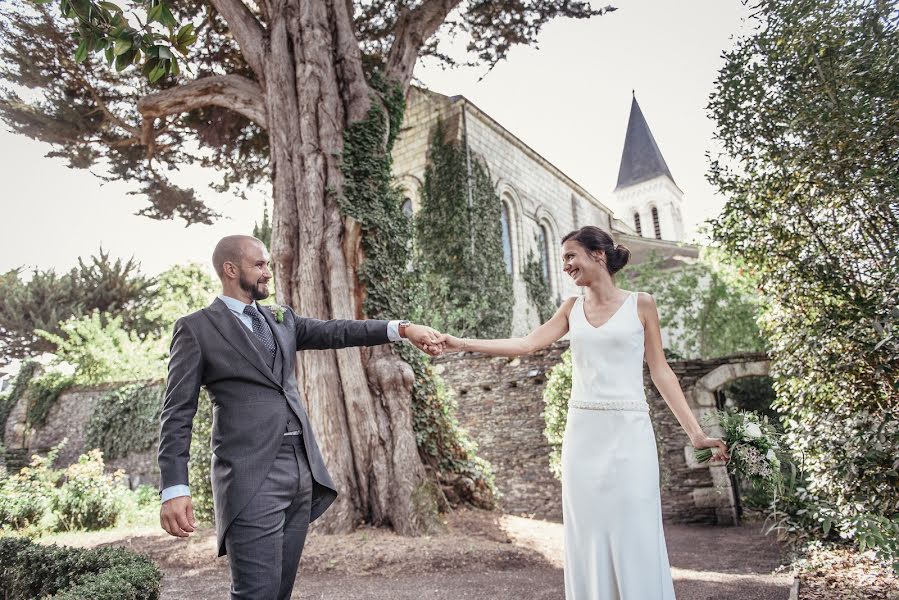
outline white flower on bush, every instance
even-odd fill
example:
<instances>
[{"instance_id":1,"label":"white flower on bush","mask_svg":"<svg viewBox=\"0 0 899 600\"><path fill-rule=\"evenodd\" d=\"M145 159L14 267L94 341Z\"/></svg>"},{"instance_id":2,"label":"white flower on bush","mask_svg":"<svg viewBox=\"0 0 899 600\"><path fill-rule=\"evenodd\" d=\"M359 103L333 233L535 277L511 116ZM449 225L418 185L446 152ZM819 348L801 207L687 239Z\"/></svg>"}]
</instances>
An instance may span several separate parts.
<instances>
[{"instance_id":1,"label":"white flower on bush","mask_svg":"<svg viewBox=\"0 0 899 600\"><path fill-rule=\"evenodd\" d=\"M745 425L744 430L744 439L750 440L755 439L762 437L762 433L761 429L758 424L750 422Z\"/></svg>"},{"instance_id":2,"label":"white flower on bush","mask_svg":"<svg viewBox=\"0 0 899 600\"><path fill-rule=\"evenodd\" d=\"M779 459L773 449L769 449L766 454L766 459L771 463L773 467L778 468L780 464Z\"/></svg>"}]
</instances>

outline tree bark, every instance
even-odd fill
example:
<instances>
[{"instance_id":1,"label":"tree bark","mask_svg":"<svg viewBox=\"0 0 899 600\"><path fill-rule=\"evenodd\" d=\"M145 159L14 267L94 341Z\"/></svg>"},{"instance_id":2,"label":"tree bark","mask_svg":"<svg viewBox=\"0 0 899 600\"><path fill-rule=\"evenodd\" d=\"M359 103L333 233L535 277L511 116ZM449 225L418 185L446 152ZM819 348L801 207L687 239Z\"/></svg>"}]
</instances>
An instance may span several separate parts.
<instances>
[{"instance_id":1,"label":"tree bark","mask_svg":"<svg viewBox=\"0 0 899 600\"><path fill-rule=\"evenodd\" d=\"M357 226L345 224L336 200L344 185L339 163L346 127L365 116L373 96L362 76L358 56L336 53L334 48L347 48L346 10L327 2L302 2L295 0L273 0L271 4L264 86L269 128L274 191L272 254L278 285L278 300L294 307L301 315L322 318L363 318L360 300L363 296L356 274L361 258ZM417 450L411 415L412 370L386 347L308 352L298 354L298 379L308 403L307 408L329 470L341 494L323 518L321 529L332 532L348 531L362 521L389 526L402 533L417 533L428 521L415 506L415 493L428 480Z\"/></svg>"},{"instance_id":2,"label":"tree bark","mask_svg":"<svg viewBox=\"0 0 899 600\"><path fill-rule=\"evenodd\" d=\"M228 25L258 81L235 75L212 76L147 96L138 103L145 122L140 136L152 151L154 119L209 105L225 106L246 116L268 131L274 198L271 253L277 282L278 301L292 306L299 314L320 319L363 318L365 291L357 276L363 258L361 226L351 218L342 216L337 201L345 185L340 167L346 128L367 118L372 102L382 102L365 80L360 49L353 30L351 6L343 0L304 2L297 0L266 0L261 4L268 26L264 27L241 0L211 0ZM325 532L346 532L362 522L393 527L398 533L413 534L430 529L440 487L430 481L420 455L412 423L413 370L387 346L308 352L298 354L297 373L321 450L340 495L330 510L316 523ZM419 49L459 0L428 0L418 9L405 14L398 24L394 50L388 60L387 76L406 91Z\"/></svg>"}]
</instances>

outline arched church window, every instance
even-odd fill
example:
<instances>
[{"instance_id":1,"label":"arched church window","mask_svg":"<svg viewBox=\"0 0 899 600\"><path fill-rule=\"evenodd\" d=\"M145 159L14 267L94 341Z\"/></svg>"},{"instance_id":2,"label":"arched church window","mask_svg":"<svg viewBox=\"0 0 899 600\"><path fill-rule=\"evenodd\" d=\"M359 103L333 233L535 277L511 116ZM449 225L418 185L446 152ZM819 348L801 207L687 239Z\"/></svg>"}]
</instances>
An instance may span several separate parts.
<instances>
[{"instance_id":1,"label":"arched church window","mask_svg":"<svg viewBox=\"0 0 899 600\"><path fill-rule=\"evenodd\" d=\"M640 216L638 212L634 212L633 218L634 216L635 229L638 236L642 236L642 234Z\"/></svg>"},{"instance_id":2,"label":"arched church window","mask_svg":"<svg viewBox=\"0 0 899 600\"><path fill-rule=\"evenodd\" d=\"M405 216L411 218L413 214L413 206L412 202L410 198L406 197L402 204L401 210Z\"/></svg>"},{"instance_id":3,"label":"arched church window","mask_svg":"<svg viewBox=\"0 0 899 600\"><path fill-rule=\"evenodd\" d=\"M501 220L503 255L507 274L508 273L512 274L512 257L511 234L509 214L508 207L504 201L501 205Z\"/></svg>"},{"instance_id":4,"label":"arched church window","mask_svg":"<svg viewBox=\"0 0 899 600\"><path fill-rule=\"evenodd\" d=\"M549 250L548 245L549 237L545 226L540 225L538 233L538 249L540 256L541 267L545 281L549 284L550 280L549 273Z\"/></svg>"},{"instance_id":5,"label":"arched church window","mask_svg":"<svg viewBox=\"0 0 899 600\"><path fill-rule=\"evenodd\" d=\"M661 234L658 212L657 208L653 205L651 212L653 222L655 238L658 239L662 239Z\"/></svg>"}]
</instances>

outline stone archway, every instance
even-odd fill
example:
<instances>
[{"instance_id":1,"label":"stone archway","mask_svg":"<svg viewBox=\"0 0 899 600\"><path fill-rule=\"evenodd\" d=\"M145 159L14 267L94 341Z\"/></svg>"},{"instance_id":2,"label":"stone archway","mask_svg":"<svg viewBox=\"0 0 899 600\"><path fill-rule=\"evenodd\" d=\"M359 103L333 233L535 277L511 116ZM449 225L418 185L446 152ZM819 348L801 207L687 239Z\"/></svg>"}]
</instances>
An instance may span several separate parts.
<instances>
[{"instance_id":1,"label":"stone archway","mask_svg":"<svg viewBox=\"0 0 899 600\"><path fill-rule=\"evenodd\" d=\"M695 381L687 399L700 422L718 410L717 401L717 392L734 381L747 377L769 375L769 362L767 358L755 360L748 356L735 357L738 362L727 362L716 367ZM695 488L692 492L695 508L714 508L718 524L736 524L738 521L736 493L731 479L724 465L699 464L695 459L692 446L684 445L684 456L687 467L691 469L707 469L711 477L712 485ZM719 428L709 428L709 434L719 436L724 434Z\"/></svg>"}]
</instances>

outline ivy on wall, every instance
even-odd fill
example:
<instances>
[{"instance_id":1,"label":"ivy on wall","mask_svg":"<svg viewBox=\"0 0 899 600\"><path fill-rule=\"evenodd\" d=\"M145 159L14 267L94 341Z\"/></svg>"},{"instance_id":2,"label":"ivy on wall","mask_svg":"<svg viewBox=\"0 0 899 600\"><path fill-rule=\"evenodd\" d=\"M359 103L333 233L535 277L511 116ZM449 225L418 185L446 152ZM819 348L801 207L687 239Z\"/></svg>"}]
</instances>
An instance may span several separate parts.
<instances>
[{"instance_id":1,"label":"ivy on wall","mask_svg":"<svg viewBox=\"0 0 899 600\"><path fill-rule=\"evenodd\" d=\"M5 447L5 425L10 413L15 406L25 393L29 384L39 368L39 363L30 360L22 363L18 373L7 393L0 395L0 441Z\"/></svg>"},{"instance_id":2,"label":"ivy on wall","mask_svg":"<svg viewBox=\"0 0 899 600\"><path fill-rule=\"evenodd\" d=\"M22 364L19 371L8 392L0 397L0 443L2 443L6 422L11 412L18 402L24 399L26 406L25 412L26 422L29 427L41 427L45 422L51 408L63 391L73 384L73 378L57 371L46 371L40 375L41 365L35 361L29 360Z\"/></svg>"},{"instance_id":3,"label":"ivy on wall","mask_svg":"<svg viewBox=\"0 0 899 600\"><path fill-rule=\"evenodd\" d=\"M86 442L88 448L100 448L107 459L113 459L123 457L131 453L141 452L151 449L158 440L159 426L162 404L163 386L157 381L132 383L110 390L99 397L87 425Z\"/></svg>"},{"instance_id":4,"label":"ivy on wall","mask_svg":"<svg viewBox=\"0 0 899 600\"><path fill-rule=\"evenodd\" d=\"M375 74L371 79L382 98L375 99L366 119L349 127L346 132L341 168L345 179L343 193L338 199L342 212L359 223L364 234L362 240L365 259L357 273L367 293L363 309L369 318L388 319L401 315L420 316L424 289L416 273L407 269L408 249L412 236L412 222L402 212L402 195L392 176L392 159L390 152L402 121L405 100L399 87L389 85ZM442 383L426 358L416 350L400 346L395 349L411 367L415 375L412 398L413 420L419 451L425 462L434 468L441 483L451 483L463 479L472 484L464 486L468 495L458 499L478 506L489 507L493 506L495 491L489 464L475 456L475 445L457 425L453 413L454 406ZM388 142L387 149L382 146L386 138Z\"/></svg>"},{"instance_id":5,"label":"ivy on wall","mask_svg":"<svg viewBox=\"0 0 899 600\"><path fill-rule=\"evenodd\" d=\"M67 375L57 371L47 371L39 377L32 379L27 389L28 406L26 415L28 426L36 428L44 425L50 410L63 391L74 385L74 379L71 375Z\"/></svg>"},{"instance_id":6,"label":"ivy on wall","mask_svg":"<svg viewBox=\"0 0 899 600\"><path fill-rule=\"evenodd\" d=\"M475 157L468 158L467 140L448 139L444 122L438 121L431 138L421 197L421 207L415 217L415 268L423 276L428 292L423 299L423 320L438 329L463 337L506 337L510 335L514 300L511 275L506 272L502 246L501 203L485 165Z\"/></svg>"},{"instance_id":7,"label":"ivy on wall","mask_svg":"<svg viewBox=\"0 0 899 600\"><path fill-rule=\"evenodd\" d=\"M544 323L552 317L555 311L550 292L549 284L544 274L543 267L540 261L535 255L533 250L529 250L522 273L528 297L532 305L536 307L540 322Z\"/></svg>"}]
</instances>

